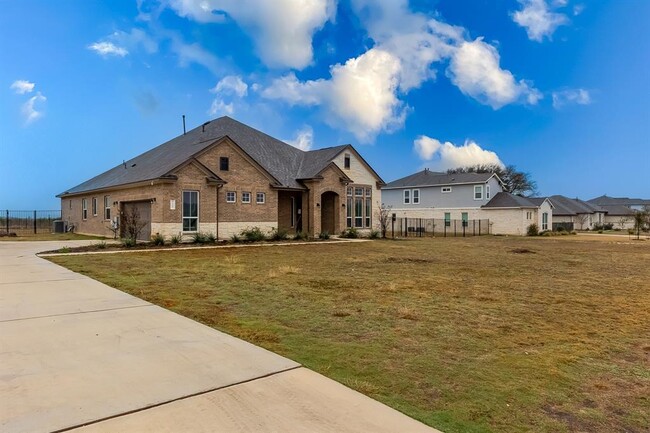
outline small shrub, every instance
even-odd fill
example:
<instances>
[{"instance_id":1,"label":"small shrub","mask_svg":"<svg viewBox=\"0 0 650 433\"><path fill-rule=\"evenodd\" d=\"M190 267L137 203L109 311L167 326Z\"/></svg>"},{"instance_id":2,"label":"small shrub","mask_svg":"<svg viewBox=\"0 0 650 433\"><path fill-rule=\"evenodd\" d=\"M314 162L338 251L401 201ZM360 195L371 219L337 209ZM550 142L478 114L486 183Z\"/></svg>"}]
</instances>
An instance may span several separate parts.
<instances>
[{"instance_id":1,"label":"small shrub","mask_svg":"<svg viewBox=\"0 0 650 433\"><path fill-rule=\"evenodd\" d=\"M121 242L123 247L128 248L130 248L136 245L136 239L129 237L127 238L123 238Z\"/></svg>"},{"instance_id":2,"label":"small shrub","mask_svg":"<svg viewBox=\"0 0 650 433\"><path fill-rule=\"evenodd\" d=\"M299 231L293 236L293 240L301 241L305 241L309 238L308 237L307 233L306 233Z\"/></svg>"},{"instance_id":3,"label":"small shrub","mask_svg":"<svg viewBox=\"0 0 650 433\"><path fill-rule=\"evenodd\" d=\"M559 232L565 232L566 230L564 226L558 226L556 231Z\"/></svg>"},{"instance_id":4,"label":"small shrub","mask_svg":"<svg viewBox=\"0 0 650 433\"><path fill-rule=\"evenodd\" d=\"M538 236L539 234L539 229L537 225L538 224L532 223L534 224L530 224L527 229L527 235L530 236Z\"/></svg>"},{"instance_id":5,"label":"small shrub","mask_svg":"<svg viewBox=\"0 0 650 433\"><path fill-rule=\"evenodd\" d=\"M543 236L548 237L553 236L553 233L550 231L544 231L540 233L539 232L539 236Z\"/></svg>"},{"instance_id":6,"label":"small shrub","mask_svg":"<svg viewBox=\"0 0 650 433\"><path fill-rule=\"evenodd\" d=\"M57 251L60 253L69 253L71 251L70 247L65 246L61 248Z\"/></svg>"},{"instance_id":7,"label":"small shrub","mask_svg":"<svg viewBox=\"0 0 650 433\"><path fill-rule=\"evenodd\" d=\"M328 232L326 231L319 233L319 239L324 240L330 239L330 236Z\"/></svg>"},{"instance_id":8,"label":"small shrub","mask_svg":"<svg viewBox=\"0 0 650 433\"><path fill-rule=\"evenodd\" d=\"M577 235L577 232L574 230L569 233L572 235Z\"/></svg>"},{"instance_id":9,"label":"small shrub","mask_svg":"<svg viewBox=\"0 0 650 433\"><path fill-rule=\"evenodd\" d=\"M614 226L614 224L612 223L607 223L603 224L604 231L605 230L612 230Z\"/></svg>"},{"instance_id":10,"label":"small shrub","mask_svg":"<svg viewBox=\"0 0 650 433\"><path fill-rule=\"evenodd\" d=\"M207 242L208 241L207 236L203 233L199 232L192 234L192 243L197 244L203 244Z\"/></svg>"},{"instance_id":11,"label":"small shrub","mask_svg":"<svg viewBox=\"0 0 650 433\"><path fill-rule=\"evenodd\" d=\"M378 239L382 236L381 235L380 231L374 229L370 231L369 236L370 239Z\"/></svg>"},{"instance_id":12,"label":"small shrub","mask_svg":"<svg viewBox=\"0 0 650 433\"><path fill-rule=\"evenodd\" d=\"M105 241L103 241L98 243L97 242L96 247L99 249L106 249L107 245Z\"/></svg>"},{"instance_id":13,"label":"small shrub","mask_svg":"<svg viewBox=\"0 0 650 433\"><path fill-rule=\"evenodd\" d=\"M165 242L164 236L159 233L157 233L153 236L152 237L152 243L157 246L162 246L166 243Z\"/></svg>"},{"instance_id":14,"label":"small shrub","mask_svg":"<svg viewBox=\"0 0 650 433\"><path fill-rule=\"evenodd\" d=\"M603 234L604 232L605 231L601 229L599 230L598 231L599 234Z\"/></svg>"},{"instance_id":15,"label":"small shrub","mask_svg":"<svg viewBox=\"0 0 650 433\"><path fill-rule=\"evenodd\" d=\"M211 243L213 244L217 242L217 238L215 234L214 233L210 233L206 235L206 239L207 243Z\"/></svg>"},{"instance_id":16,"label":"small shrub","mask_svg":"<svg viewBox=\"0 0 650 433\"><path fill-rule=\"evenodd\" d=\"M341 237L350 239L354 239L359 238L359 234L357 229L353 227L351 227L342 232Z\"/></svg>"},{"instance_id":17,"label":"small shrub","mask_svg":"<svg viewBox=\"0 0 650 433\"><path fill-rule=\"evenodd\" d=\"M233 243L237 243L241 242L241 239L239 235L237 234L233 234L230 239L231 242Z\"/></svg>"},{"instance_id":18,"label":"small shrub","mask_svg":"<svg viewBox=\"0 0 650 433\"><path fill-rule=\"evenodd\" d=\"M286 230L278 228L279 229L273 229L269 237L270 240L277 241L287 240L288 238L288 234Z\"/></svg>"},{"instance_id":19,"label":"small shrub","mask_svg":"<svg viewBox=\"0 0 650 433\"><path fill-rule=\"evenodd\" d=\"M633 235L635 234L634 229L628 229L628 235Z\"/></svg>"},{"instance_id":20,"label":"small shrub","mask_svg":"<svg viewBox=\"0 0 650 433\"><path fill-rule=\"evenodd\" d=\"M175 235L172 235L170 239L170 242L172 245L176 245L180 243L182 239L182 236L179 234Z\"/></svg>"},{"instance_id":21,"label":"small shrub","mask_svg":"<svg viewBox=\"0 0 650 433\"><path fill-rule=\"evenodd\" d=\"M245 241L250 242L258 242L266 240L266 236L259 227L253 227L242 230L241 235Z\"/></svg>"}]
</instances>

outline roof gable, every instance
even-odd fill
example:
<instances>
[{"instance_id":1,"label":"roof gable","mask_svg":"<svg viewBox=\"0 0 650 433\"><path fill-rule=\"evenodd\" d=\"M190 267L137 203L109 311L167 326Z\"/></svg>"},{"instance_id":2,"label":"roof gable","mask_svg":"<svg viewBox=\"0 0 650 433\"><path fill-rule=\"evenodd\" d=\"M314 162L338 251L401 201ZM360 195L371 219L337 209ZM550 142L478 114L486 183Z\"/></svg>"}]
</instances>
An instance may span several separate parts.
<instances>
[{"instance_id":1,"label":"roof gable","mask_svg":"<svg viewBox=\"0 0 650 433\"><path fill-rule=\"evenodd\" d=\"M426 169L421 171L397 180L388 183L384 189L393 189L411 187L417 187L438 186L464 184L485 184L491 178L497 176L493 173L448 173L434 172ZM498 176L497 179L501 182Z\"/></svg>"}]
</instances>

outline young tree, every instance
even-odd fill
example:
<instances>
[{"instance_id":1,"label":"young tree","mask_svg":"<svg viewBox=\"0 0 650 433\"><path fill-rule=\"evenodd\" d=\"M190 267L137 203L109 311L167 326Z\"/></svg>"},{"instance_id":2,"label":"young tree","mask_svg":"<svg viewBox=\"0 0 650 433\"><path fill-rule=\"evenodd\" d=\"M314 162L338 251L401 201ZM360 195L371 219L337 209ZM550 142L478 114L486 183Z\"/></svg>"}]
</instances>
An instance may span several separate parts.
<instances>
[{"instance_id":1,"label":"young tree","mask_svg":"<svg viewBox=\"0 0 650 433\"><path fill-rule=\"evenodd\" d=\"M146 222L141 221L140 214L136 206L134 206L128 211L123 212L121 220L122 220L123 232L126 239L129 239L135 242L137 239L140 233L147 224Z\"/></svg>"},{"instance_id":2,"label":"young tree","mask_svg":"<svg viewBox=\"0 0 650 433\"><path fill-rule=\"evenodd\" d=\"M630 219L626 216L622 216L618 219L618 223L621 229L624 229L625 227L625 226L629 220Z\"/></svg>"},{"instance_id":3,"label":"young tree","mask_svg":"<svg viewBox=\"0 0 650 433\"><path fill-rule=\"evenodd\" d=\"M645 210L641 211L636 211L634 215L634 228L637 235L637 239L640 239L640 235L641 231L645 230L645 227L648 222L648 212Z\"/></svg>"},{"instance_id":4,"label":"young tree","mask_svg":"<svg viewBox=\"0 0 650 433\"><path fill-rule=\"evenodd\" d=\"M391 214L392 206L387 206L382 202L380 206L378 202L379 208L379 219L381 231L382 238L386 238L386 234L388 227L389 223L391 220Z\"/></svg>"},{"instance_id":5,"label":"young tree","mask_svg":"<svg viewBox=\"0 0 650 433\"><path fill-rule=\"evenodd\" d=\"M514 165L502 166L498 164L479 164L479 165L460 167L448 170L447 173L494 173L500 178L503 183L505 191L520 196L533 196L537 194L537 185L529 173L518 171Z\"/></svg>"},{"instance_id":6,"label":"young tree","mask_svg":"<svg viewBox=\"0 0 650 433\"><path fill-rule=\"evenodd\" d=\"M575 217L575 222L580 225L580 230L583 230L584 228L584 224L588 221L589 215L587 214L577 214Z\"/></svg>"}]
</instances>

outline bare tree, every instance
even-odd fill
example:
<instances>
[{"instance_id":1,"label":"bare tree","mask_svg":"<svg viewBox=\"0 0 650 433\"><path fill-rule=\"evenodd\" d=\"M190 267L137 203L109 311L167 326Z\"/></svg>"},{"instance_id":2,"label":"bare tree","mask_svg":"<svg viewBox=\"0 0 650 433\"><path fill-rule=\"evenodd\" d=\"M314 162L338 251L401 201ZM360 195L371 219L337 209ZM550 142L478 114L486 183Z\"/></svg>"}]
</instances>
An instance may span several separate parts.
<instances>
[{"instance_id":1,"label":"bare tree","mask_svg":"<svg viewBox=\"0 0 650 433\"><path fill-rule=\"evenodd\" d=\"M580 226L580 230L583 230L584 226L584 224L588 221L589 215L587 214L577 214L575 217L575 222L579 224Z\"/></svg>"},{"instance_id":2,"label":"bare tree","mask_svg":"<svg viewBox=\"0 0 650 433\"><path fill-rule=\"evenodd\" d=\"M625 227L625 226L629 220L630 219L626 216L622 216L618 219L618 223L621 229L624 229Z\"/></svg>"},{"instance_id":3,"label":"bare tree","mask_svg":"<svg viewBox=\"0 0 650 433\"><path fill-rule=\"evenodd\" d=\"M634 215L634 224L635 222L634 228L636 232L637 239L640 239L640 233L645 230L647 224L649 224L649 215L647 210L643 210L641 211L636 211Z\"/></svg>"},{"instance_id":4,"label":"bare tree","mask_svg":"<svg viewBox=\"0 0 650 433\"><path fill-rule=\"evenodd\" d=\"M386 238L386 233L388 228L389 222L391 219L391 214L392 206L386 206L383 202L379 207L379 219L381 231L382 238Z\"/></svg>"},{"instance_id":5,"label":"bare tree","mask_svg":"<svg viewBox=\"0 0 650 433\"><path fill-rule=\"evenodd\" d=\"M137 207L132 206L129 211L124 211L122 214L122 224L124 237L133 241L136 241L140 233L148 223L142 221L140 215L139 211Z\"/></svg>"}]
</instances>

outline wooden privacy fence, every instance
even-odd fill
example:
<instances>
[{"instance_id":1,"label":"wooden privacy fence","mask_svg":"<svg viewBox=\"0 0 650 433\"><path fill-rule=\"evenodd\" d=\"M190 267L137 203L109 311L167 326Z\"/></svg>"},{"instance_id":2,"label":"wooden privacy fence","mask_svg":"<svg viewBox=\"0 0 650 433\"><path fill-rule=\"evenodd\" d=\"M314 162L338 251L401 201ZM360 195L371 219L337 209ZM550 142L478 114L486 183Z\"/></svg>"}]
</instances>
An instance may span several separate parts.
<instances>
[{"instance_id":1,"label":"wooden privacy fence","mask_svg":"<svg viewBox=\"0 0 650 433\"><path fill-rule=\"evenodd\" d=\"M458 237L488 235L490 231L489 219L470 219L466 220L448 219L405 218L396 218L392 221L389 221L389 226L386 235L393 237L423 237L427 236Z\"/></svg>"},{"instance_id":2,"label":"wooden privacy fence","mask_svg":"<svg viewBox=\"0 0 650 433\"><path fill-rule=\"evenodd\" d=\"M26 235L42 233L51 233L53 230L53 221L61 219L61 210L32 210L28 211L20 210L3 210L0 214L0 231L6 234L15 233L18 235Z\"/></svg>"}]
</instances>

